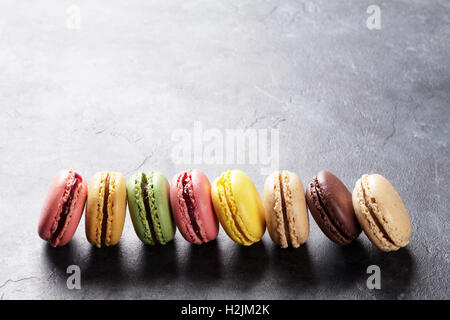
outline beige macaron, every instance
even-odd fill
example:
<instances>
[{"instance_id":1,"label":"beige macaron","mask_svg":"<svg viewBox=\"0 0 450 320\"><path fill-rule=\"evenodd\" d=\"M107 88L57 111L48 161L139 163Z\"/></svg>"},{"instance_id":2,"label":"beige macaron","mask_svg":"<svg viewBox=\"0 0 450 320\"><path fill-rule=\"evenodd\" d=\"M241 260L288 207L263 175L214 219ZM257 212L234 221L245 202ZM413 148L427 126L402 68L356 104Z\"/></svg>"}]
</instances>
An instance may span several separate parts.
<instances>
[{"instance_id":1,"label":"beige macaron","mask_svg":"<svg viewBox=\"0 0 450 320\"><path fill-rule=\"evenodd\" d=\"M378 174L373 174L369 175L365 174L356 182L352 197L353 204L357 218L363 230L370 240L381 250L386 252L395 251L408 244L412 228L410 218L404 204L396 190L386 178Z\"/></svg>"},{"instance_id":2,"label":"beige macaron","mask_svg":"<svg viewBox=\"0 0 450 320\"><path fill-rule=\"evenodd\" d=\"M124 177L121 173L113 172L99 172L92 178L88 188L88 192L85 221L85 229L87 238L90 243L99 248L103 246L112 246L117 244L121 237L124 225L126 211L127 199L126 181Z\"/></svg>"},{"instance_id":3,"label":"beige macaron","mask_svg":"<svg viewBox=\"0 0 450 320\"><path fill-rule=\"evenodd\" d=\"M267 227L272 240L283 248L287 248L289 245L295 248L306 242L309 234L309 222L303 186L301 181L298 176L294 173L285 170L283 171L277 171L267 177L264 187L264 204Z\"/></svg>"}]
</instances>

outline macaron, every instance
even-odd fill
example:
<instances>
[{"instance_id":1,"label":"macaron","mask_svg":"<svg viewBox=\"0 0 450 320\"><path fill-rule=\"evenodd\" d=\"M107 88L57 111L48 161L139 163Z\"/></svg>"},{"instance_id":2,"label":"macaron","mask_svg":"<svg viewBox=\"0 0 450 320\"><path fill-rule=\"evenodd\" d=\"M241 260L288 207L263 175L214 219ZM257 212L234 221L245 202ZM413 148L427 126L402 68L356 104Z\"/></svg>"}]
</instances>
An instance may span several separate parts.
<instances>
[{"instance_id":1,"label":"macaron","mask_svg":"<svg viewBox=\"0 0 450 320\"><path fill-rule=\"evenodd\" d=\"M334 175L327 171L320 171L312 180L308 186L306 192L306 198L309 209L314 219L320 228L327 237L334 242L340 245L347 245L357 238L361 232L361 228L355 215L352 200L352 195L343 183Z\"/></svg>"},{"instance_id":2,"label":"macaron","mask_svg":"<svg viewBox=\"0 0 450 320\"><path fill-rule=\"evenodd\" d=\"M164 245L174 239L175 231L175 225L172 218L169 198L170 196L169 184L165 176L158 172L150 171L149 173L139 172L129 178L127 186L128 194L128 201L130 214L136 234L143 243L151 245L159 244Z\"/></svg>"},{"instance_id":3,"label":"macaron","mask_svg":"<svg viewBox=\"0 0 450 320\"><path fill-rule=\"evenodd\" d=\"M85 225L86 236L89 242L93 245L99 248L105 246L113 246L117 244L121 237L124 225L126 209L126 201L127 197L126 186L126 182L124 177L121 173L115 172L104 172L95 173L89 184L86 210Z\"/></svg>"},{"instance_id":4,"label":"macaron","mask_svg":"<svg viewBox=\"0 0 450 320\"><path fill-rule=\"evenodd\" d=\"M170 187L170 196L172 212L177 226L183 237L188 241L195 244L199 244L206 243L216 238L219 230L218 226L218 222L213 210L211 195L211 185L206 175L200 170L194 169L181 172L173 177Z\"/></svg>"},{"instance_id":5,"label":"macaron","mask_svg":"<svg viewBox=\"0 0 450 320\"><path fill-rule=\"evenodd\" d=\"M63 246L71 240L79 224L85 205L87 193L87 183L81 176L72 170L62 170L55 177L50 187L44 202L41 212L38 227L38 234L43 240L48 241L52 247Z\"/></svg>"},{"instance_id":6,"label":"macaron","mask_svg":"<svg viewBox=\"0 0 450 320\"><path fill-rule=\"evenodd\" d=\"M224 173L213 182L211 191L214 209L217 216L223 228L229 237L236 242L242 245L248 246L259 241L265 232L265 217L264 208L259 193L251 180L244 172L237 170L232 170Z\"/></svg>"},{"instance_id":7,"label":"macaron","mask_svg":"<svg viewBox=\"0 0 450 320\"><path fill-rule=\"evenodd\" d=\"M264 198L265 217L269 234L272 240L283 248L290 246L297 248L307 241L309 233L309 222L304 191L302 183L298 176L294 173L285 170L283 171L277 171L267 177L264 186Z\"/></svg>"},{"instance_id":8,"label":"macaron","mask_svg":"<svg viewBox=\"0 0 450 320\"><path fill-rule=\"evenodd\" d=\"M352 194L353 204L357 218L365 233L372 243L384 252L395 251L408 244L412 229L410 218L406 208L399 194L388 180L380 174L364 174L356 183Z\"/></svg>"}]
</instances>

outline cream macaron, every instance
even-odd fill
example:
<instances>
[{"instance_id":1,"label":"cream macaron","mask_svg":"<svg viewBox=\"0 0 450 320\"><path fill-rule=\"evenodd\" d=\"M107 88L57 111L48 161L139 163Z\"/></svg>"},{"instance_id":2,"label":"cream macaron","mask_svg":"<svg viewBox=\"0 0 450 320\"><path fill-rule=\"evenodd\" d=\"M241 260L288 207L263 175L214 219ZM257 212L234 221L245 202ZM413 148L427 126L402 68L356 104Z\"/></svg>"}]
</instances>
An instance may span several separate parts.
<instances>
[{"instance_id":1,"label":"cream macaron","mask_svg":"<svg viewBox=\"0 0 450 320\"><path fill-rule=\"evenodd\" d=\"M285 170L283 171L277 171L267 177L264 187L264 204L266 221L269 234L272 240L283 248L290 246L296 248L307 241L309 234L309 221L304 191L302 183L298 176L294 173Z\"/></svg>"},{"instance_id":2,"label":"cream macaron","mask_svg":"<svg viewBox=\"0 0 450 320\"><path fill-rule=\"evenodd\" d=\"M357 218L361 226L365 233L375 246L384 252L395 251L408 244L412 228L410 218L406 208L399 194L387 179L381 175L377 174L365 174L356 182L352 197L353 204Z\"/></svg>"},{"instance_id":3,"label":"cream macaron","mask_svg":"<svg viewBox=\"0 0 450 320\"><path fill-rule=\"evenodd\" d=\"M87 238L90 243L99 248L103 246L112 246L117 244L121 237L124 225L127 202L127 195L126 182L124 177L121 173L113 172L99 172L92 178L88 188L85 222L85 229Z\"/></svg>"}]
</instances>

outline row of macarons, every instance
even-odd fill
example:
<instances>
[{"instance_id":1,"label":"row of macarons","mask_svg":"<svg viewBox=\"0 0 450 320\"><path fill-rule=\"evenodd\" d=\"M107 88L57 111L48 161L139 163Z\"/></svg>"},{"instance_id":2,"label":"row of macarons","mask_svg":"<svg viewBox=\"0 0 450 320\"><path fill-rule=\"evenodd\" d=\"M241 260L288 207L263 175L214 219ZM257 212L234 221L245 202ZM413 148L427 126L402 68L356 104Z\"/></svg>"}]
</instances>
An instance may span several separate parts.
<instances>
[{"instance_id":1,"label":"row of macarons","mask_svg":"<svg viewBox=\"0 0 450 320\"><path fill-rule=\"evenodd\" d=\"M41 212L38 230L40 236L54 247L67 245L75 233L85 208L85 229L87 240L97 248L116 245L121 238L125 220L127 204L136 234L143 243L150 245L163 245L173 240L177 228L186 240L197 245L214 240L219 233L219 223L230 238L239 244L247 246L259 241L267 229L272 240L283 248L292 247L296 248L307 241L310 231L308 209L317 224L328 238L339 245L348 245L364 231L373 244L383 251L394 251L408 244L411 233L411 222L405 206L398 193L388 180L379 174L365 174L356 183L352 194L341 180L328 171L320 171L304 189L300 178L294 173L286 170L273 172L265 181L263 198L262 200L252 180L243 171L233 170L225 172L211 183L202 171L192 168L175 175L170 183L164 175L158 172L137 172L126 181L121 173L103 171L95 174L89 184L74 170L63 170L58 173L49 190Z\"/></svg>"}]
</instances>

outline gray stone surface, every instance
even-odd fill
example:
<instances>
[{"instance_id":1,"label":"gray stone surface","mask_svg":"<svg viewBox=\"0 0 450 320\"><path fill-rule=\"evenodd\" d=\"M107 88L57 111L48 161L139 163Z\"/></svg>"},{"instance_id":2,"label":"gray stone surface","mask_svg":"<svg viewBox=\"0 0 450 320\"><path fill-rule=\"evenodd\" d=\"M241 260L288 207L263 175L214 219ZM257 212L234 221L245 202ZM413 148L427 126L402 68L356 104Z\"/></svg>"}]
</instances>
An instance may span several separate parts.
<instances>
[{"instance_id":1,"label":"gray stone surface","mask_svg":"<svg viewBox=\"0 0 450 320\"><path fill-rule=\"evenodd\" d=\"M450 298L449 290L450 88L450 4L448 0L426 1L411 0L385 1L227 1L29 1L5 0L0 3L0 254L0 298L5 299L23 298L142 299L169 298L251 298L286 299L309 298L391 299ZM217 241L201 247L188 244L178 233L174 242L165 247L146 247L138 241L128 215L123 236L118 247L99 250L92 248L85 239L83 219L72 242L64 248L52 249L37 236L37 220L42 202L52 178L60 168L73 168L88 179L97 171L106 169L123 172L127 177L138 169L163 171L169 179L178 171L190 167L201 168L212 179L228 168L239 168L248 173L262 193L261 164L176 164L171 156L176 143L171 138L177 128L192 131L196 120L206 129L279 129L279 167L297 172L305 184L321 169L327 169L339 176L350 189L363 173L378 172L388 178L401 194L412 218L413 231L409 246L394 253L380 253L363 234L352 246L341 248L326 239L312 219L309 243L297 250L280 250L266 233L261 243L248 247L237 246L221 230ZM71 291L66 288L66 267L72 263L82 267L82 290ZM382 273L382 290L366 289L367 265L380 265ZM382 30L366 29L367 7L372 4L381 6ZM67 8L74 3L81 9L81 29L67 29Z\"/></svg>"}]
</instances>

